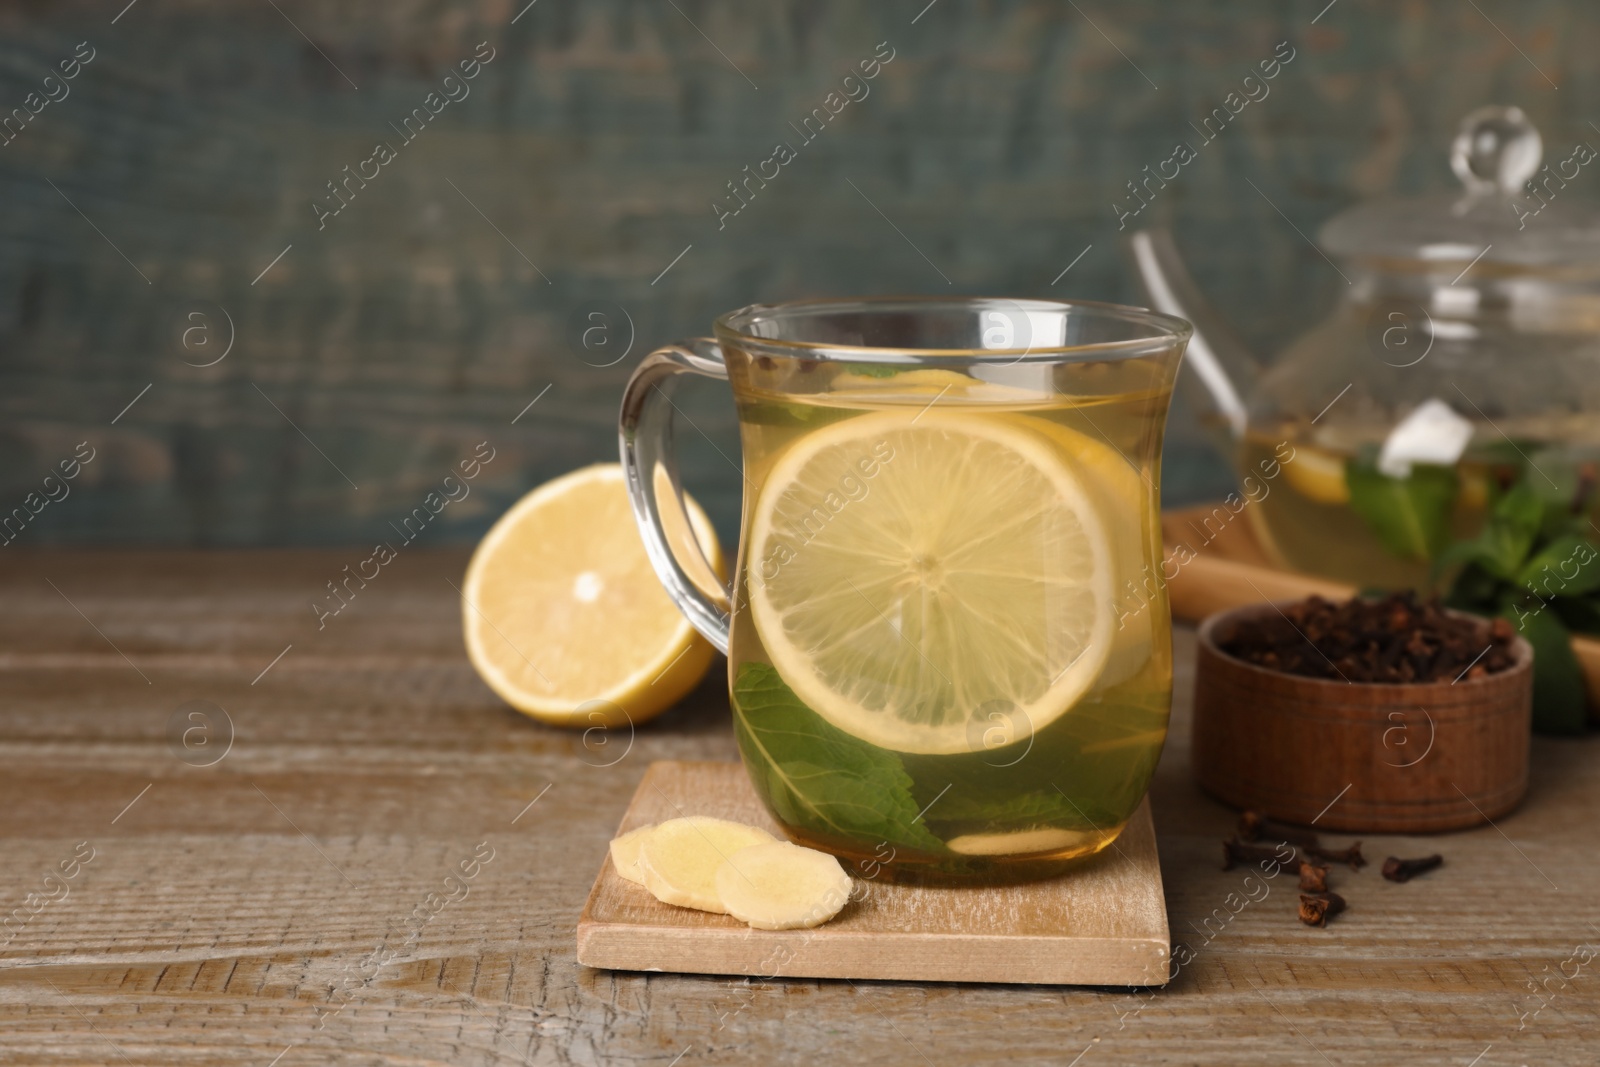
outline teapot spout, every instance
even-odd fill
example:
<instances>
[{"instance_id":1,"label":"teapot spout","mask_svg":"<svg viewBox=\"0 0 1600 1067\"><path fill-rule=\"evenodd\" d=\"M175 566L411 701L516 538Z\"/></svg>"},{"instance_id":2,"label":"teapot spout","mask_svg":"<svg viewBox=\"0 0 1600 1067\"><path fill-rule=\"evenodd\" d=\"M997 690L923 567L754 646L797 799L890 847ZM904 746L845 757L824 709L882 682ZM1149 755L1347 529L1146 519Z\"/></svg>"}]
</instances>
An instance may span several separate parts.
<instances>
[{"instance_id":1,"label":"teapot spout","mask_svg":"<svg viewBox=\"0 0 1600 1067\"><path fill-rule=\"evenodd\" d=\"M1164 229L1147 229L1131 233L1127 244L1150 306L1155 310L1187 319L1195 328L1183 362L1194 371L1213 410L1236 441L1244 435L1247 413L1244 398L1253 388L1260 367L1206 303L1185 266L1170 233Z\"/></svg>"}]
</instances>

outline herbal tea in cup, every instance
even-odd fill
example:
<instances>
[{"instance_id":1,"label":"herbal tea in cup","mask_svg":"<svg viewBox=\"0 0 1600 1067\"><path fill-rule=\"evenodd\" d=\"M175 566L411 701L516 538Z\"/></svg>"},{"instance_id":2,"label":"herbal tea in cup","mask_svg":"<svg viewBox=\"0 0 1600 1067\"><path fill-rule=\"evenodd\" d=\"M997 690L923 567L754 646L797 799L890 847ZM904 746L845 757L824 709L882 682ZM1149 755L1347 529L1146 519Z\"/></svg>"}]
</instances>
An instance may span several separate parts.
<instances>
[{"instance_id":1,"label":"herbal tea in cup","mask_svg":"<svg viewBox=\"0 0 1600 1067\"><path fill-rule=\"evenodd\" d=\"M861 873L910 868L959 875L1044 867L1107 847L1142 801L1165 738L1171 690L1170 620L1159 573L1158 472L1165 412L1189 327L1178 319L1111 305L970 299L882 300L753 306L718 319L715 338L664 348L645 359L629 383L622 410L622 448L636 515L663 582L695 626L728 655L735 731L752 782L772 814L794 840L855 860ZM737 567L731 591L722 586L687 532L668 436L669 391L685 370L730 380L738 408L744 455L744 499Z\"/></svg>"}]
</instances>

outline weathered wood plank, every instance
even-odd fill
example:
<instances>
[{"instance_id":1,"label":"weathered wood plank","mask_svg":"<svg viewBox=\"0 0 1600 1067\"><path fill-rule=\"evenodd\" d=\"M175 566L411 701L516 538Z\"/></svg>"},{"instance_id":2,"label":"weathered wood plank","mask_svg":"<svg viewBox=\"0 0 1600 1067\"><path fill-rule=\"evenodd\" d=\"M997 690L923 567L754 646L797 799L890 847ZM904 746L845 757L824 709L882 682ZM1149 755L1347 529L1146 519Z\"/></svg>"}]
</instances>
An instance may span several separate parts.
<instances>
[{"instance_id":1,"label":"weathered wood plank","mask_svg":"<svg viewBox=\"0 0 1600 1067\"><path fill-rule=\"evenodd\" d=\"M752 301L864 292L970 292L1134 300L1111 203L1285 39L1297 58L1140 217L1169 216L1220 306L1263 351L1297 336L1346 287L1246 178L1308 234L1340 207L1380 189L1449 188L1444 150L1461 114L1492 99L1526 108L1552 148L1595 136L1587 125L1600 23L1591 7L1550 0L1483 6L1343 0L1312 23L1323 3L1063 5L1042 0L985 3L902 1L733 3L515 2L231 5L143 0L118 18L99 0L71 0L0 11L0 110L15 107L84 39L98 52L61 101L47 105L0 156L0 509L10 509L80 440L103 450L72 498L44 510L25 536L33 542L322 545L380 538L473 443L488 438L502 451L469 502L443 515L431 541L468 541L528 485L615 452L612 418L627 367L652 344L705 331L714 314ZM711 203L883 41L896 51L864 100L850 106L749 207L720 227ZM497 50L472 87L320 230L311 203L483 41ZM1171 499L1199 499L1227 484L1195 425L1180 416L1165 467ZM687 463L695 492L727 530L736 516L737 486L712 448L692 440ZM615 366L576 345L569 323L603 309L623 345L619 308L631 316L635 345ZM723 397L709 393L694 419L731 452L734 424ZM217 366L197 369L222 341L227 310L236 348ZM551 394L513 427L511 419L547 385ZM917 247L902 239L849 184L854 183ZM694 249L656 284L651 281L689 244Z\"/></svg>"},{"instance_id":2,"label":"weathered wood plank","mask_svg":"<svg viewBox=\"0 0 1600 1067\"><path fill-rule=\"evenodd\" d=\"M1486 1049L1481 1065L1587 1062L1600 1016L1600 988L1588 967L1568 982L1554 977L1577 950L1600 942L1587 908L1596 871L1597 740L1535 740L1529 799L1497 828L1433 837L1368 839L1368 855L1445 853L1445 868L1406 886L1383 882L1374 869L1334 875L1352 907L1324 931L1300 926L1287 885L1232 913L1244 872L1218 870L1219 844L1234 815L1196 792L1186 766L1192 637L1178 633L1175 728L1151 795L1176 958L1191 958L1162 992L804 980L773 982L592 972L574 960L575 922L617 822L652 759L736 759L721 679L713 678L677 710L605 746L531 723L499 706L460 653L453 579L465 555L414 553L318 637L303 602L342 553L16 553L0 560L0 865L0 914L11 913L85 840L96 854L0 951L0 1063L269 1064L479 1064L722 1063L810 1061L976 1063L1101 1063L1302 1063L1466 1065ZM234 720L234 747L213 767L189 766L169 746L170 713L190 699L215 700ZM417 926L414 911L482 841L496 851L461 897ZM39 576L47 573L151 678L148 686ZM296 647L253 686L250 681L291 640ZM380 946L395 954L375 969L364 961Z\"/></svg>"}]
</instances>

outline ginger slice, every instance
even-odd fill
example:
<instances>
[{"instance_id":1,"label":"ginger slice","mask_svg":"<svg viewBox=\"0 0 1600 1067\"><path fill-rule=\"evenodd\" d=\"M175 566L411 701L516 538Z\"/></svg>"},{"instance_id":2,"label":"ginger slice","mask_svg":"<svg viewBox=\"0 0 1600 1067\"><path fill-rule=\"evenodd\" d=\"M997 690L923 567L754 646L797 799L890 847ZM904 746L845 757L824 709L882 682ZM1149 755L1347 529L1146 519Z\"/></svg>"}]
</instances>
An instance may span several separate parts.
<instances>
[{"instance_id":1,"label":"ginger slice","mask_svg":"<svg viewBox=\"0 0 1600 1067\"><path fill-rule=\"evenodd\" d=\"M1088 843L1094 836L1086 832L1049 827L1004 833L962 835L947 841L947 847L958 854L980 856L1017 855L1058 851Z\"/></svg>"},{"instance_id":2,"label":"ginger slice","mask_svg":"<svg viewBox=\"0 0 1600 1067\"><path fill-rule=\"evenodd\" d=\"M610 856L617 871L623 878L643 886L643 875L639 868L639 856L645 837L656 828L656 824L649 824L624 834L612 840L609 846Z\"/></svg>"},{"instance_id":3,"label":"ginger slice","mask_svg":"<svg viewBox=\"0 0 1600 1067\"><path fill-rule=\"evenodd\" d=\"M719 868L735 854L753 845L776 843L772 835L756 827L709 817L693 816L664 821L642 838L637 865L644 887L664 903L716 913L727 913L716 889L716 875Z\"/></svg>"},{"instance_id":4,"label":"ginger slice","mask_svg":"<svg viewBox=\"0 0 1600 1067\"><path fill-rule=\"evenodd\" d=\"M715 873L715 889L726 911L756 929L779 930L815 927L835 917L849 898L852 881L834 856L787 842L774 842L750 846L732 855Z\"/></svg>"}]
</instances>

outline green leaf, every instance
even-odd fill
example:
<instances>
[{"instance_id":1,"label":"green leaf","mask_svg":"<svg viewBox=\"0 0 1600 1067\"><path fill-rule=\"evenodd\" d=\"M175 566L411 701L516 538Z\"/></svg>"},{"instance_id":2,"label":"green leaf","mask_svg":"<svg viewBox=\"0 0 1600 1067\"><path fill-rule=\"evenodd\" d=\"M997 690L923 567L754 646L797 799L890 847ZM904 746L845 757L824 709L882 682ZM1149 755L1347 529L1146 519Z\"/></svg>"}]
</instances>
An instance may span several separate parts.
<instances>
[{"instance_id":1,"label":"green leaf","mask_svg":"<svg viewBox=\"0 0 1600 1067\"><path fill-rule=\"evenodd\" d=\"M1513 542L1531 542L1538 532L1549 504L1541 497L1525 473L1514 484L1496 499L1491 509L1491 518L1503 531L1503 535Z\"/></svg>"},{"instance_id":2,"label":"green leaf","mask_svg":"<svg viewBox=\"0 0 1600 1067\"><path fill-rule=\"evenodd\" d=\"M833 727L801 702L771 666L749 662L739 669L734 688L735 730L752 775L776 816L786 823L822 834L947 855L941 836L1045 826L1104 831L1123 823L1143 796L1159 756L1168 721L1169 699L1165 690L1135 697L1088 699L1029 740L1005 748L945 755L901 754L878 748Z\"/></svg>"},{"instance_id":3,"label":"green leaf","mask_svg":"<svg viewBox=\"0 0 1600 1067\"><path fill-rule=\"evenodd\" d=\"M1524 478L1496 500L1476 537L1453 542L1439 551L1434 562L1435 576L1459 563L1474 565L1501 581L1510 582L1516 579L1539 532L1546 507Z\"/></svg>"},{"instance_id":4,"label":"green leaf","mask_svg":"<svg viewBox=\"0 0 1600 1067\"><path fill-rule=\"evenodd\" d=\"M1447 536L1450 514L1458 489L1458 480L1454 468L1416 464L1407 478L1391 478L1378 470L1373 456L1364 455L1348 460L1345 472L1352 510L1362 517L1390 552L1403 558L1427 560L1440 550Z\"/></svg>"},{"instance_id":5,"label":"green leaf","mask_svg":"<svg viewBox=\"0 0 1600 1067\"><path fill-rule=\"evenodd\" d=\"M1564 450L1531 451L1520 478L1539 499L1542 506L1541 533L1548 538L1569 530L1575 512L1586 511L1584 483L1573 457Z\"/></svg>"},{"instance_id":6,"label":"green leaf","mask_svg":"<svg viewBox=\"0 0 1600 1067\"><path fill-rule=\"evenodd\" d=\"M1550 734L1580 734L1586 727L1586 706L1583 674L1570 645L1570 634L1552 609L1532 597L1522 597L1505 603L1500 614L1517 628L1520 634L1534 647L1533 728L1535 732Z\"/></svg>"},{"instance_id":7,"label":"green leaf","mask_svg":"<svg viewBox=\"0 0 1600 1067\"><path fill-rule=\"evenodd\" d=\"M1506 591L1506 583L1490 574L1475 562L1469 562L1457 575L1443 598L1446 607L1488 615L1494 615Z\"/></svg>"},{"instance_id":8,"label":"green leaf","mask_svg":"<svg viewBox=\"0 0 1600 1067\"><path fill-rule=\"evenodd\" d=\"M1170 701L1165 691L1149 691L1138 697L1103 696L1085 700L1028 739L1006 747L956 755L905 755L905 767L920 785L917 799L927 806L925 820L943 835L1046 825L1074 829L1110 829L1127 819L1142 797L1159 756L1166 731ZM951 788L938 795L947 782Z\"/></svg>"},{"instance_id":9,"label":"green leaf","mask_svg":"<svg viewBox=\"0 0 1600 1067\"><path fill-rule=\"evenodd\" d=\"M942 826L959 824L969 832L1001 827L1012 829L1021 826L1046 826L1085 830L1108 830L1120 823L1124 816L1106 811L1102 800L1070 796L1059 788L997 797L993 793L974 789L962 789L958 784L936 801L926 817Z\"/></svg>"},{"instance_id":10,"label":"green leaf","mask_svg":"<svg viewBox=\"0 0 1600 1067\"><path fill-rule=\"evenodd\" d=\"M1585 537L1568 534L1557 537L1546 544L1525 563L1516 577L1516 584L1542 599L1576 597L1600 589L1600 551Z\"/></svg>"},{"instance_id":11,"label":"green leaf","mask_svg":"<svg viewBox=\"0 0 1600 1067\"><path fill-rule=\"evenodd\" d=\"M858 363L846 364L846 370L850 373L862 376L877 378L889 378L909 369L913 369L914 365L906 364Z\"/></svg>"},{"instance_id":12,"label":"green leaf","mask_svg":"<svg viewBox=\"0 0 1600 1067\"><path fill-rule=\"evenodd\" d=\"M826 835L935 853L946 853L945 845L919 820L920 809L913 797L913 783L898 755L869 744L833 727L800 701L770 665L749 662L740 668L733 690L736 733L752 774L779 820Z\"/></svg>"},{"instance_id":13,"label":"green leaf","mask_svg":"<svg viewBox=\"0 0 1600 1067\"><path fill-rule=\"evenodd\" d=\"M1461 576L1472 570L1489 576L1491 581L1499 583L1507 579L1493 576L1500 568L1489 546L1485 544L1480 532L1480 536L1453 541L1443 547L1433 559L1432 580L1436 585L1441 575L1458 565L1464 565L1455 582L1459 586Z\"/></svg>"},{"instance_id":14,"label":"green leaf","mask_svg":"<svg viewBox=\"0 0 1600 1067\"><path fill-rule=\"evenodd\" d=\"M1476 560L1498 579L1513 580L1532 547L1539 530L1544 512L1543 504L1524 478L1516 483L1496 500L1476 540L1481 552Z\"/></svg>"}]
</instances>

